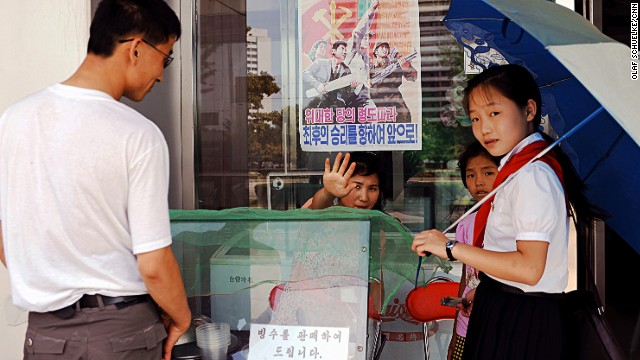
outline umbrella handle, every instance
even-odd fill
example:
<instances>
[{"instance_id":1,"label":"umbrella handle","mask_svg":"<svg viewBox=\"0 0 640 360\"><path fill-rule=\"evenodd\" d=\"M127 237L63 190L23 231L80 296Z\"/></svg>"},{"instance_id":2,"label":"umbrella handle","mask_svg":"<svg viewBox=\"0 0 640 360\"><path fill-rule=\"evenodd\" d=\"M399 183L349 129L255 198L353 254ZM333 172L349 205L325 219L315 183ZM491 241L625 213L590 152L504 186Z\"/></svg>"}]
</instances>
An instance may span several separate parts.
<instances>
[{"instance_id":1,"label":"umbrella handle","mask_svg":"<svg viewBox=\"0 0 640 360\"><path fill-rule=\"evenodd\" d=\"M415 283L415 287L413 288L417 288L418 286L419 275L420 273L422 262L422 256L419 256L418 264L416 274ZM430 253L429 254L430 256Z\"/></svg>"}]
</instances>

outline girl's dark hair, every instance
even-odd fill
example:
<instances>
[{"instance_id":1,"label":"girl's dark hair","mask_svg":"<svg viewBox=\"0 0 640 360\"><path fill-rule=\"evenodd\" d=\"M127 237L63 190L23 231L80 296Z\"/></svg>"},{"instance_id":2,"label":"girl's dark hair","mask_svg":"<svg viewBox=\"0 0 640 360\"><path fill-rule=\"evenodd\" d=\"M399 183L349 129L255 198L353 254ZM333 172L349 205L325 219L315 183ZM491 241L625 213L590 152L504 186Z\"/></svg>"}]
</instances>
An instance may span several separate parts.
<instances>
[{"instance_id":1,"label":"girl's dark hair","mask_svg":"<svg viewBox=\"0 0 640 360\"><path fill-rule=\"evenodd\" d=\"M499 158L493 156L482 146L480 142L476 140L469 144L462 153L459 158L458 163L459 168L462 181L465 188L468 188L466 180L466 170L468 162L473 158L480 156L484 156L492 161L496 166L499 165Z\"/></svg>"},{"instance_id":2,"label":"girl's dark hair","mask_svg":"<svg viewBox=\"0 0 640 360\"><path fill-rule=\"evenodd\" d=\"M510 64L491 67L469 80L464 92L463 105L466 113L469 114L469 98L474 89L493 90L511 100L521 108L525 107L529 99L535 100L537 110L532 122L535 128L547 142L551 143L555 141L540 129L542 104L539 88L530 72L520 65ZM586 221L592 217L604 218L605 214L602 210L590 203L584 194L585 186L569 158L560 146L556 146L553 150L563 170L564 184L565 193L577 216Z\"/></svg>"},{"instance_id":3,"label":"girl's dark hair","mask_svg":"<svg viewBox=\"0 0 640 360\"><path fill-rule=\"evenodd\" d=\"M164 0L104 0L99 3L92 21L90 29L90 37L88 43L88 52L97 55L105 57L112 55L116 44L120 40L124 40L133 35L140 35L147 41L153 45L165 43L173 36L179 38L181 34L180 22L177 16Z\"/></svg>"},{"instance_id":4,"label":"girl's dark hair","mask_svg":"<svg viewBox=\"0 0 640 360\"><path fill-rule=\"evenodd\" d=\"M377 155L371 152L351 152L349 164L356 162L356 167L354 171L354 175L366 176L373 175L378 175L380 194L376 203L373 208L373 209L382 211L384 198L383 191L385 184L384 185L385 178L381 172L382 165Z\"/></svg>"},{"instance_id":5,"label":"girl's dark hair","mask_svg":"<svg viewBox=\"0 0 640 360\"><path fill-rule=\"evenodd\" d=\"M541 111L542 106L541 95L537 84L529 71L522 66L509 64L510 65L495 66L491 67L469 80L464 91L463 106L466 113L469 114L469 97L473 90L477 88L484 90L491 89L514 101L519 108L524 108L530 99L534 100L537 110L532 123L537 130L541 123Z\"/></svg>"}]
</instances>

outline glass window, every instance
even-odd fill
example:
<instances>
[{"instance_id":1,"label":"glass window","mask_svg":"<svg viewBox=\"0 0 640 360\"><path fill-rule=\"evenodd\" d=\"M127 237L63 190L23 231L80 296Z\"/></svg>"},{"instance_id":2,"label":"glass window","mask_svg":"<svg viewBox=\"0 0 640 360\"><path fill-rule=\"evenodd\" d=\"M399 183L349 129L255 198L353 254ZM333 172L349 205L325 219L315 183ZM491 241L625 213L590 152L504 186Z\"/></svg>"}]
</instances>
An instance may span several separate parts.
<instances>
[{"instance_id":1,"label":"glass window","mask_svg":"<svg viewBox=\"0 0 640 360\"><path fill-rule=\"evenodd\" d=\"M220 209L243 206L276 209L298 208L319 189L326 156L333 158L336 152L304 152L300 146L299 107L309 106L298 96L303 83L300 68L308 63L308 51L301 48L299 23L301 15L300 2L295 0L249 0L244 3L202 0L197 3L196 45L197 79L197 163L196 168L197 208ZM419 62L414 60L411 65L419 71L421 94L418 110L412 115L422 120L422 150L406 150L375 151L383 163L386 183L384 188L385 210L402 221L412 230L446 226L472 201L461 183L456 160L462 149L472 138L466 119L453 99L461 88L462 52L441 22L448 9L448 1L417 1L416 24L419 28ZM359 19L371 1L358 1L350 16ZM371 31L383 34L382 25ZM348 2L338 0L338 18L340 7Z\"/></svg>"},{"instance_id":2,"label":"glass window","mask_svg":"<svg viewBox=\"0 0 640 360\"><path fill-rule=\"evenodd\" d=\"M307 29L299 26L301 14L307 9L301 8L302 0L197 0L195 4L197 14L194 33L196 72L196 207L203 209L224 209L236 207L247 207L286 210L300 207L320 188L325 157L335 157L336 151L316 152L302 151L300 136L300 109L308 107L308 101L301 100L302 75L300 69L308 66L310 50L301 45L300 37ZM418 11L410 13L417 18L419 57L411 63L418 71L420 100L418 116L422 123L422 145L420 150L375 150L383 164L385 185L382 190L385 201L385 210L413 231L431 228L444 229L472 204L473 200L462 184L457 166L457 159L462 150L472 139L469 123L459 104L461 90L467 77L463 73L462 52L441 22L449 7L449 1L422 0L404 1L380 1L384 4L406 4L416 2ZM627 353L634 353L638 342L638 306L629 307L618 286L607 286L608 316ZM623 254L637 259L637 253L614 246L615 236L610 235L614 240L607 240L608 267L616 270L606 272L612 280L624 271L617 267L634 261L618 261ZM355 23L369 6L370 0L335 0L336 8L352 6L350 18ZM334 24L342 18L320 13L315 19ZM573 273L571 285L577 282Z\"/></svg>"},{"instance_id":3,"label":"glass window","mask_svg":"<svg viewBox=\"0 0 640 360\"><path fill-rule=\"evenodd\" d=\"M285 210L299 208L320 188L325 158L335 158L336 150L313 152L302 150L299 112L310 107L314 100L307 98L303 71L311 65L310 49L301 44L299 23L304 9L300 0L249 0L245 2L201 0L196 3L198 20L195 25L197 114L196 125L196 172L197 208L218 210L239 207ZM462 84L462 51L441 22L448 9L448 1L417 1L391 2L414 5L416 10L407 13L415 24L413 43L401 47L392 29L372 28L368 54L373 59L375 44L388 40L390 53L396 47L402 56L409 56L415 47L418 56L410 61L416 72L411 78L400 77L403 87L413 86L411 96L401 86L399 91L408 104L413 122L422 122L420 149L373 149L382 165L384 210L414 232L429 228L447 228L473 201L462 184L457 166L457 158L473 135L457 101ZM388 340L382 358L422 355L422 326L406 314L405 297L413 285L403 279L407 272L415 276L415 265L410 260L397 265L404 270L384 272L384 293L393 294L384 310L382 330ZM370 6L371 1L350 1L359 6L350 9L354 26ZM340 0L336 2L337 20L328 13L317 13L318 21L340 21L340 7L350 2ZM458 264L450 275L455 278L461 269ZM439 333L450 336L452 331L442 328ZM439 358L433 344L432 357ZM385 102L377 98L376 108ZM388 22L397 22L387 13ZM327 48L326 57L333 49Z\"/></svg>"}]
</instances>

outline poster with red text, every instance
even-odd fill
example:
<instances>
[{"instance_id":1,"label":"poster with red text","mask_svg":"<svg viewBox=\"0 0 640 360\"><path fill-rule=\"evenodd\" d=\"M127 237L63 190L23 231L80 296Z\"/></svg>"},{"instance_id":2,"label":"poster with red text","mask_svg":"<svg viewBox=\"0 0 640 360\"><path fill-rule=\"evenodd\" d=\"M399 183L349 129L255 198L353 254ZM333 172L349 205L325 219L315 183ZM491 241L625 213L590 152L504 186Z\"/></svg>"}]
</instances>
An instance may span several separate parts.
<instances>
[{"instance_id":1,"label":"poster with red text","mask_svg":"<svg viewBox=\"0 0 640 360\"><path fill-rule=\"evenodd\" d=\"M418 150L422 147L420 56L418 0L299 0L299 47L302 53L300 57L299 128L302 151L312 152L335 151Z\"/></svg>"}]
</instances>

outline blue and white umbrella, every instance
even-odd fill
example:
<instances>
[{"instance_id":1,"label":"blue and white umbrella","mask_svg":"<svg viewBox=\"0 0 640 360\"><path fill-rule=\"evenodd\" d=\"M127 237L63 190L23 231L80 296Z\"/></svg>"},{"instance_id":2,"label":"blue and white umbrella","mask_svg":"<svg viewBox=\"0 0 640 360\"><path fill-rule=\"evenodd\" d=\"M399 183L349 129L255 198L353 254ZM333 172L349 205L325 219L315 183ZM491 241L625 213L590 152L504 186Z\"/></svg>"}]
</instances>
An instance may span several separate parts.
<instances>
[{"instance_id":1,"label":"blue and white umbrella","mask_svg":"<svg viewBox=\"0 0 640 360\"><path fill-rule=\"evenodd\" d=\"M505 63L522 65L531 71L540 87L543 101L542 112L543 118L559 136L570 135L562 140L562 148L569 154L580 176L587 186L587 197L611 216L605 222L639 253L640 251L640 232L635 221L640 211L640 118L640 81L634 81L630 48L604 35L581 16L557 4L543 0L514 1L510 0L452 0L449 12L443 21L470 57L470 65L479 68Z\"/></svg>"}]
</instances>

